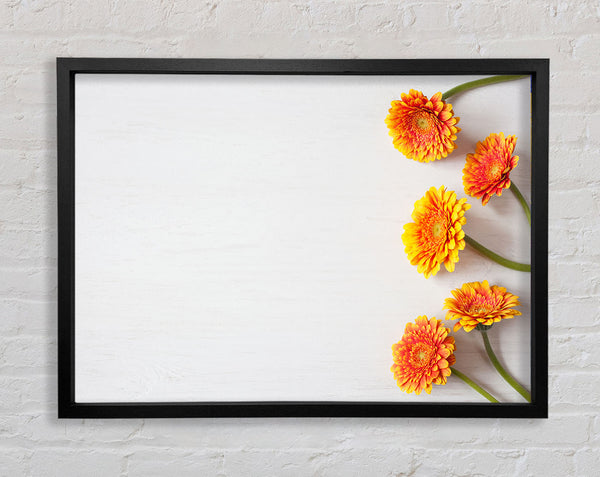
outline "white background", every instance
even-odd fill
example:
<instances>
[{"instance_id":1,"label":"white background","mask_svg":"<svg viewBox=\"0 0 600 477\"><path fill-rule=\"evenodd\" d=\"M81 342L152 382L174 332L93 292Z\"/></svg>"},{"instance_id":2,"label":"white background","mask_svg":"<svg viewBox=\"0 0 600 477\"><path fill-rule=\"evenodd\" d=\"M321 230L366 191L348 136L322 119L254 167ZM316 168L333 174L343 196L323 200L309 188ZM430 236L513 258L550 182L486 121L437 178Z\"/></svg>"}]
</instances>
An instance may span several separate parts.
<instances>
[{"instance_id":1,"label":"white background","mask_svg":"<svg viewBox=\"0 0 600 477\"><path fill-rule=\"evenodd\" d=\"M455 98L455 114L461 117L458 149L446 159L426 164L410 160L394 149L384 120L391 101L414 87L429 96L476 77L165 76L85 75L76 76L76 398L80 402L109 401L405 401L480 401L485 400L456 377L429 396L412 397L399 390L390 371L392 344L400 340L406 323L423 314L443 318L442 301L465 282L489 280L521 297L523 317L499 324L490 333L503 360L525 385L529 386L529 274L505 269L470 250L462 251L455 273L443 271L427 280L408 262L400 236L416 202L432 186L444 185L461 196L465 154L492 131L518 135L517 152L521 158L513 177L528 197L530 160L530 79L494 86ZM490 248L516 260L529 263L529 229L522 209L509 191L484 208L472 198L465 231ZM457 332L457 368L498 393L500 400L523 400L498 378L484 354L480 334Z\"/></svg>"}]
</instances>

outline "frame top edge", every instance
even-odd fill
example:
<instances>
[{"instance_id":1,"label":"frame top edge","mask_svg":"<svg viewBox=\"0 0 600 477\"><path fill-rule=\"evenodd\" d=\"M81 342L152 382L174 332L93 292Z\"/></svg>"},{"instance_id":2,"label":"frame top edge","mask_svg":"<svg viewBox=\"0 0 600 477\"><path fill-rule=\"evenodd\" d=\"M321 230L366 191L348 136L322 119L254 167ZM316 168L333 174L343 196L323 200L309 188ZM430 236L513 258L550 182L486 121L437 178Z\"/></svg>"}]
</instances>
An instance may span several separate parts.
<instances>
[{"instance_id":1,"label":"frame top edge","mask_svg":"<svg viewBox=\"0 0 600 477\"><path fill-rule=\"evenodd\" d=\"M233 74L364 74L443 75L492 74L530 74L543 71L548 68L549 58L526 58L426 59L422 58L416 59L312 59L304 58L292 59L212 58L166 58L56 57L57 68L73 73L212 73Z\"/></svg>"}]
</instances>

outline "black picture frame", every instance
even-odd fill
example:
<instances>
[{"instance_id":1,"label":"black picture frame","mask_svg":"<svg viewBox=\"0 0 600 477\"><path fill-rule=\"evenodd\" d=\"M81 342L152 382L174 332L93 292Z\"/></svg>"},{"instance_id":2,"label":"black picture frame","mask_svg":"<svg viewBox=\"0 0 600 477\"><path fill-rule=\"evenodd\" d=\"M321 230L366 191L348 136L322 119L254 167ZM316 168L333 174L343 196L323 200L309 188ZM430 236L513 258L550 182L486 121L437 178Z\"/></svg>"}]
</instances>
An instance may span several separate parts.
<instances>
[{"instance_id":1,"label":"black picture frame","mask_svg":"<svg viewBox=\"0 0 600 477\"><path fill-rule=\"evenodd\" d=\"M58 418L159 418L208 417L423 417L546 418L548 414L548 325L547 320L548 190L549 78L549 59L458 59L312 60L204 59L77 58L57 58L58 224ZM76 324L75 291L75 74L141 74L314 75L531 75L532 111L532 201L531 256L532 262L531 285L531 367L532 403L481 404L463 403L315 402L239 402L81 403L75 402L75 328Z\"/></svg>"}]
</instances>

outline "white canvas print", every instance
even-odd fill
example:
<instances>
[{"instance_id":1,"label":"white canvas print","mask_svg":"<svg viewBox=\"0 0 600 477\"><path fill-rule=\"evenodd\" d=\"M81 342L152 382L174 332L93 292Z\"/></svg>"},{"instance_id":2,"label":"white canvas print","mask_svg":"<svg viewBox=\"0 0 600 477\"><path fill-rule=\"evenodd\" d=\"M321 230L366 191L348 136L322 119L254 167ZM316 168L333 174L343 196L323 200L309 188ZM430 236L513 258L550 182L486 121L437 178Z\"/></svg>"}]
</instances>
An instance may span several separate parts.
<instances>
[{"instance_id":1,"label":"white canvas print","mask_svg":"<svg viewBox=\"0 0 600 477\"><path fill-rule=\"evenodd\" d=\"M77 74L75 81L75 400L80 403L300 401L323 402L475 403L488 401L455 374L420 395L401 389L394 376L392 346L402 340L406 325L424 315L437 318L455 340L453 366L503 402L525 402L522 396L505 382L488 360L480 331L452 330L457 320L446 320L445 300L466 283L483 282L499 286L518 297L520 315L497 322L487 335L503 366L525 389L531 389L531 273L506 268L466 244L450 272L443 263L428 279L408 258L403 236L416 204L432 187L454 192L469 204L461 231L511 261L530 265L531 231L520 200L507 188L487 201L467 195L462 177L467 158L491 133L517 137L514 152L520 159L509 175L527 203L531 203L531 94L529 77L473 89L449 98L459 129L448 156L426 162L409 158L395 146L385 121L392 104L413 88L428 97L489 76L418 76Z\"/></svg>"}]
</instances>

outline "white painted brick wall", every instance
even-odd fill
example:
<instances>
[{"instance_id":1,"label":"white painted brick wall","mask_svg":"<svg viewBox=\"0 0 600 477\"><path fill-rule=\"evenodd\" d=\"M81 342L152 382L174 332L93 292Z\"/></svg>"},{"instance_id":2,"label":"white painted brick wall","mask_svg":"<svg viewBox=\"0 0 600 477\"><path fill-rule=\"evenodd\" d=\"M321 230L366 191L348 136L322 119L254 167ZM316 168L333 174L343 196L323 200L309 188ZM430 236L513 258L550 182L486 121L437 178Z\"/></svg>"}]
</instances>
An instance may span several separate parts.
<instances>
[{"instance_id":1,"label":"white painted brick wall","mask_svg":"<svg viewBox=\"0 0 600 477\"><path fill-rule=\"evenodd\" d=\"M600 322L600 94L600 2L592 0L506 0L416 1L364 0L220 0L154 1L130 0L4 0L0 5L0 322L0 476L13 476L291 475L464 476L477 475L538 476L597 475L600 467L600 356L595 348ZM54 57L67 56L391 58L440 57L551 57L550 217L550 420L527 420L347 419L278 419L57 421L56 416L56 163Z\"/></svg>"}]
</instances>

